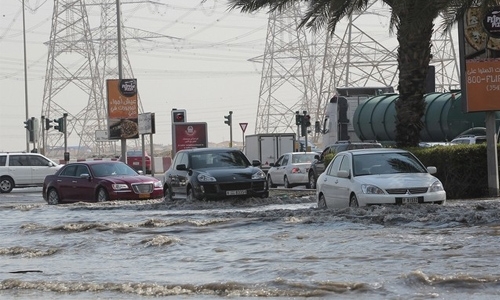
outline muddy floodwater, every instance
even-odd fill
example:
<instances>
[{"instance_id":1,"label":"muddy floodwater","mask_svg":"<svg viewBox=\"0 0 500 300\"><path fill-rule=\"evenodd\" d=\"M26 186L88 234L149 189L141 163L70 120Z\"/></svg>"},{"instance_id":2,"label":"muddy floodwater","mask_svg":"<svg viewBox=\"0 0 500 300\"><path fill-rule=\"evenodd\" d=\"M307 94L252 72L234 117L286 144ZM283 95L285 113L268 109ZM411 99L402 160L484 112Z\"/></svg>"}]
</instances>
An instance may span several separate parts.
<instances>
[{"instance_id":1,"label":"muddy floodwater","mask_svg":"<svg viewBox=\"0 0 500 300\"><path fill-rule=\"evenodd\" d=\"M1 225L0 242L0 299L217 299L251 298L286 299L500 299L500 199L492 199L448 201L445 205L382 206L336 210L318 210L313 192L273 191L271 198L198 202L150 200L100 203L81 203L53 206L46 205L38 194L17 194L16 198L0 202Z\"/></svg>"}]
</instances>

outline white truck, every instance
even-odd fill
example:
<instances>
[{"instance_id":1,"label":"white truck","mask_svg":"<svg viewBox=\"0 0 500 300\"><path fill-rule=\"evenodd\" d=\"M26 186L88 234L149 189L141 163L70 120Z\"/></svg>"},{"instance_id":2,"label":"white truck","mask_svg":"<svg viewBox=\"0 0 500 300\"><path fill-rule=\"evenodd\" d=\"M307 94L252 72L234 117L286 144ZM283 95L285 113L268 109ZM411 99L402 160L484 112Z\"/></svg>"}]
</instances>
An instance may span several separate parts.
<instances>
[{"instance_id":1,"label":"white truck","mask_svg":"<svg viewBox=\"0 0 500 300\"><path fill-rule=\"evenodd\" d=\"M261 167L266 173L270 166L271 163L275 163L282 154L290 152L294 152L296 140L296 136L295 133L264 133L245 136L245 141L244 152L250 161L254 160L258 160L262 163Z\"/></svg>"}]
</instances>

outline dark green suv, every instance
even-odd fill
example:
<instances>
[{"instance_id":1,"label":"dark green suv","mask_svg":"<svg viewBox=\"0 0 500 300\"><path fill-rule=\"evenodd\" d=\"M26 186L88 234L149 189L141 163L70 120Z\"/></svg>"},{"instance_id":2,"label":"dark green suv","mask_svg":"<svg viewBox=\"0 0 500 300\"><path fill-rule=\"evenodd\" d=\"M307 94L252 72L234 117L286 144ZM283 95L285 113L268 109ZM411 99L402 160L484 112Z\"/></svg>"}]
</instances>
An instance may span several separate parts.
<instances>
[{"instance_id":1,"label":"dark green suv","mask_svg":"<svg viewBox=\"0 0 500 300\"><path fill-rule=\"evenodd\" d=\"M343 141L339 141L329 146L324 149L320 155L316 155L314 160L311 165L308 171L308 181L307 188L314 189L316 188L316 183L318 178L324 171L326 167L324 162L325 156L331 153L335 154L339 152L353 149L376 148L382 148L381 144L377 142L355 142Z\"/></svg>"}]
</instances>

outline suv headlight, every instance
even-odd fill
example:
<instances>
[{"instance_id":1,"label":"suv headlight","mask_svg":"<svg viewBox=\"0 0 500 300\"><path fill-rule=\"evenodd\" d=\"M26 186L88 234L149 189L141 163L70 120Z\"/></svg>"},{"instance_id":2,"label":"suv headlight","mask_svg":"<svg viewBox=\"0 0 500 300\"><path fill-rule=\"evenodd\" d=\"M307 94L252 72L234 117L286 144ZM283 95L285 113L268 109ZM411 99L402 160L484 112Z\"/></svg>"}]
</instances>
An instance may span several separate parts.
<instances>
[{"instance_id":1,"label":"suv headlight","mask_svg":"<svg viewBox=\"0 0 500 300\"><path fill-rule=\"evenodd\" d=\"M252 179L265 179L266 177L265 173L261 170L260 170L252 175Z\"/></svg>"},{"instance_id":2,"label":"suv headlight","mask_svg":"<svg viewBox=\"0 0 500 300\"><path fill-rule=\"evenodd\" d=\"M439 180L435 180L437 181L433 182L429 188L429 192L435 192L444 191L444 189L441 182Z\"/></svg>"},{"instance_id":3,"label":"suv headlight","mask_svg":"<svg viewBox=\"0 0 500 300\"><path fill-rule=\"evenodd\" d=\"M214 182L217 180L214 177L206 173L202 173L198 174L197 178L199 182Z\"/></svg>"}]
</instances>

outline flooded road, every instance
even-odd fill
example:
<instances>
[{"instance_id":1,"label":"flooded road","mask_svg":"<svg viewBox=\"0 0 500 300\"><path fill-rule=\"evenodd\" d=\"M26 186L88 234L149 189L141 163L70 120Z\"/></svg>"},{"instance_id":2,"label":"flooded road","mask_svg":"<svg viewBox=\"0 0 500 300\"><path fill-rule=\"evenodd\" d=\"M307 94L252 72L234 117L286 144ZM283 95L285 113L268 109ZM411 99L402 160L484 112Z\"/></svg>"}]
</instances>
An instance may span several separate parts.
<instances>
[{"instance_id":1,"label":"flooded road","mask_svg":"<svg viewBox=\"0 0 500 300\"><path fill-rule=\"evenodd\" d=\"M385 206L337 210L318 210L312 192L290 192L275 190L269 199L253 199L203 202L165 202L158 200L76 204L49 206L44 203L37 189L0 196L2 227L0 234L0 299L151 299L155 298L184 299L215 299L245 297L258 297L272 299L338 298L343 299L498 299L500 295L500 202L496 199L449 201L444 206L426 205Z\"/></svg>"}]
</instances>

